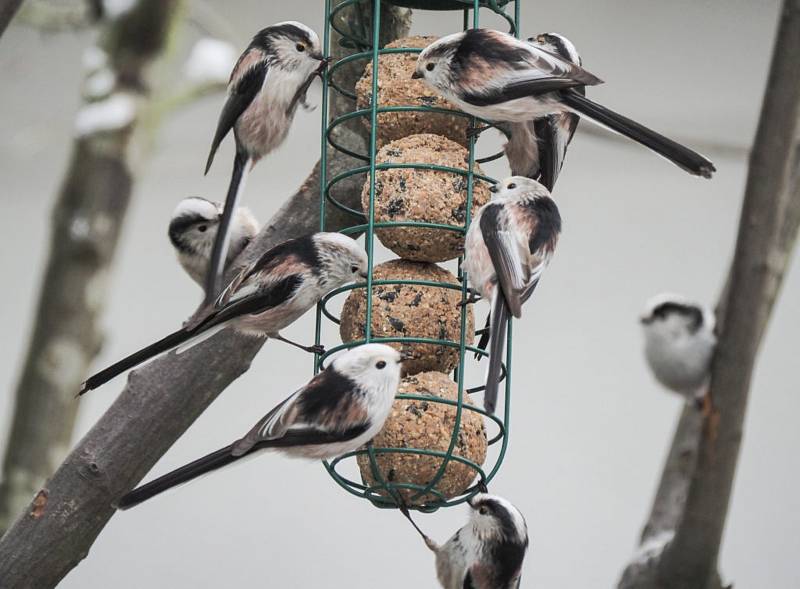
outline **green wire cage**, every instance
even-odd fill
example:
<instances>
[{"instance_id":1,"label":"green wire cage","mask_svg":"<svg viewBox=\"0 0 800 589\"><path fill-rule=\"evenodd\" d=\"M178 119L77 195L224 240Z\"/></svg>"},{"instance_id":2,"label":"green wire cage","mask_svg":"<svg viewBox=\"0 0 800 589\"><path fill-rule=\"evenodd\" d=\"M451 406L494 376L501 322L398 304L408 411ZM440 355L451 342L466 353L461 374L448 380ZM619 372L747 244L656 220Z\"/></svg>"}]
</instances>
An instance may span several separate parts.
<instances>
[{"instance_id":1,"label":"green wire cage","mask_svg":"<svg viewBox=\"0 0 800 589\"><path fill-rule=\"evenodd\" d=\"M468 118L470 130L481 124L488 124L456 110L427 106L378 106L379 56L394 53L419 53L421 49L396 47L384 49L380 48L381 0L373 0L370 26L363 26L358 32L342 27L341 11L358 9L359 0L325 0L324 54L331 56L331 29L340 35L340 43L356 52L331 64L323 84L322 113L320 218L322 231L326 231L326 209L333 207L352 216L354 224L341 232L355 237L363 233L369 260L369 275L366 282L342 287L328 294L317 307L316 343L320 345L325 322L339 324L341 320L328 309L331 299L357 289L365 290L366 312L363 338L338 345L315 357L315 373L323 368L327 358L339 351L366 343L428 344L448 347L458 351L458 364L452 374L457 387L457 399L453 400L425 394L397 394L397 399L445 404L455 408L455 417L447 451L411 447L391 448L371 445L324 463L329 475L345 490L382 508L408 507L427 512L464 502L489 484L500 468L508 445L511 383L512 328L508 328L504 369L504 402L502 415L488 415L483 408L466 403L465 393L480 393L484 387L465 388L465 362L473 356L480 357L488 354L471 344L474 335L480 335L482 330L467 334L467 280L458 258L458 284L420 280L378 280L373 278L375 230L390 227L416 227L465 234L471 220L474 182L480 180L495 184L495 179L474 172L475 165L499 158L502 153L478 159L475 154L475 135L471 133L468 142L468 160L466 169L426 163L380 163L376 161L379 114L408 111L438 113ZM461 176L466 182L466 216L462 226L416 221L375 221L376 172L393 168L407 168L438 171ZM456 341L444 339L411 337L379 337L372 332L373 287L384 285L412 285L459 291L462 303L460 310L460 338ZM459 28L480 27L481 12L489 11L507 22L512 33L518 34L520 0L393 0L391 4L419 9L460 11L464 17ZM336 83L337 71L347 63L371 61L372 70L370 107L351 111L329 121L329 93L334 92L352 99L357 97ZM434 475L424 484L387 480L378 465L377 456L399 454L433 457L442 460ZM482 465L454 453L466 412L475 412L488 426L488 446L495 449ZM339 182L363 174L369 183L369 211L363 211L347 206L332 196L332 190ZM369 118L370 129L367 153L357 153L339 144L331 135L337 126L359 118ZM449 497L436 488L451 462L465 465L475 473L472 482L461 494ZM355 481L341 473L341 467L360 456L367 457L373 481ZM330 177L328 151L329 147L363 163Z\"/></svg>"}]
</instances>

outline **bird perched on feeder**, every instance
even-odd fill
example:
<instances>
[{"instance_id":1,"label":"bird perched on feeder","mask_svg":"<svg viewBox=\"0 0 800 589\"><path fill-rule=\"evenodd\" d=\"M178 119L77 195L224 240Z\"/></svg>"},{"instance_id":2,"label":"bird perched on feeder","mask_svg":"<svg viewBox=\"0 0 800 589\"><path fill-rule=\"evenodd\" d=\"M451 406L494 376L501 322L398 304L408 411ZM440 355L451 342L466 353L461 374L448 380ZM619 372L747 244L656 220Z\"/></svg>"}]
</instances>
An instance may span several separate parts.
<instances>
[{"instance_id":1,"label":"bird perched on feeder","mask_svg":"<svg viewBox=\"0 0 800 589\"><path fill-rule=\"evenodd\" d=\"M279 331L292 323L312 307L327 293L350 282L367 277L368 263L366 251L350 237L337 233L317 233L284 242L266 252L236 276L212 306L202 309L182 328L97 373L85 381L79 395L98 387L125 371L178 346L180 352L203 341L228 326L245 335L281 340L309 352L322 353L319 346L302 346L282 337Z\"/></svg>"},{"instance_id":2,"label":"bird perched on feeder","mask_svg":"<svg viewBox=\"0 0 800 589\"><path fill-rule=\"evenodd\" d=\"M327 368L312 378L308 383L270 411L243 438L221 449L135 489L121 498L117 505L121 509L127 509L167 490L263 450L274 449L290 456L317 460L333 458L358 449L373 438L381 429L390 412L400 380L400 354L389 346L382 344L366 344L351 349L335 358Z\"/></svg>"},{"instance_id":3,"label":"bird perched on feeder","mask_svg":"<svg viewBox=\"0 0 800 589\"><path fill-rule=\"evenodd\" d=\"M256 34L235 65L228 86L228 97L221 113L204 172L208 173L219 145L228 133L233 130L236 147L233 170L223 212L212 252L205 287L207 304L219 293L229 242L229 226L243 189L248 168L282 144L286 137L299 103L305 105L305 95L315 76L321 76L328 62L322 55L317 33L299 22L287 21L263 29Z\"/></svg>"},{"instance_id":4,"label":"bird perched on feeder","mask_svg":"<svg viewBox=\"0 0 800 589\"><path fill-rule=\"evenodd\" d=\"M444 589L519 589L521 580L522 566L529 541L525 519L516 507L504 498L480 492L468 500L471 520L440 547L425 534L409 519L423 538L426 544L436 555L437 578Z\"/></svg>"},{"instance_id":5,"label":"bird perched on feeder","mask_svg":"<svg viewBox=\"0 0 800 589\"><path fill-rule=\"evenodd\" d=\"M717 340L715 334L715 317L712 311L679 295L665 293L655 296L648 301L640 319L645 337L645 358L656 380L668 389L684 397L687 402L694 402L701 406L704 396L710 408L710 398L706 396L710 368Z\"/></svg>"},{"instance_id":6,"label":"bird perched on feeder","mask_svg":"<svg viewBox=\"0 0 800 589\"><path fill-rule=\"evenodd\" d=\"M509 138L504 148L510 167L512 176L525 176L537 180L552 192L563 165L567 149L575 133L580 117L572 112L561 112L523 122L507 123ZM576 65L582 66L581 58L574 45L564 36L554 33L545 33L528 39L528 43L535 45ZM576 91L585 95L584 87L577 87Z\"/></svg>"},{"instance_id":7,"label":"bird perched on feeder","mask_svg":"<svg viewBox=\"0 0 800 589\"><path fill-rule=\"evenodd\" d=\"M715 170L713 163L701 155L645 127L586 98L577 89L602 83L600 79L578 65L535 44L526 43L504 32L485 29L471 29L463 32L445 36L423 50L418 57L414 78L420 78L465 112L489 121L522 123L552 114L574 113L607 127L647 147L692 174L710 178Z\"/></svg>"},{"instance_id":8,"label":"bird perched on feeder","mask_svg":"<svg viewBox=\"0 0 800 589\"><path fill-rule=\"evenodd\" d=\"M522 306L532 295L555 249L561 229L561 218L557 206L544 186L534 180L523 177L509 177L491 188L493 195L492 200L478 210L466 234L464 267L472 290L483 298L491 301L489 336L489 361L483 407L490 413L495 411L507 325L510 315L520 318Z\"/></svg>"},{"instance_id":9,"label":"bird perched on feeder","mask_svg":"<svg viewBox=\"0 0 800 589\"><path fill-rule=\"evenodd\" d=\"M182 200L175 209L169 222L168 235L175 250L180 265L195 282L202 287L208 268L210 256L222 213L222 206L218 203L212 202L203 198L192 196ZM230 244L225 264L225 269L243 251L259 231L259 223L249 209L239 206L233 214L230 227Z\"/></svg>"}]
</instances>

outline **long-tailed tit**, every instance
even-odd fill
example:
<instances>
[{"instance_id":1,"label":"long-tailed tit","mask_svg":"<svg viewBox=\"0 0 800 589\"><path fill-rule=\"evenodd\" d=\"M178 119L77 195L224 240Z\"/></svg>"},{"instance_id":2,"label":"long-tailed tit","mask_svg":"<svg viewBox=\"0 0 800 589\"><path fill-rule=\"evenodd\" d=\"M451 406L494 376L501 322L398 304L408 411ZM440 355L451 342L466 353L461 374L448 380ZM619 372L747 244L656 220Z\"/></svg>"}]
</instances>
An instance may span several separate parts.
<instances>
[{"instance_id":1,"label":"long-tailed tit","mask_svg":"<svg viewBox=\"0 0 800 589\"><path fill-rule=\"evenodd\" d=\"M489 365L484 396L484 407L490 413L495 411L507 325L510 315L520 318L522 305L530 298L555 249L561 229L561 218L557 207L546 188L534 180L523 177L509 177L491 188L493 195L492 200L478 210L466 234L464 267L472 290L491 302L489 337Z\"/></svg>"},{"instance_id":2,"label":"long-tailed tit","mask_svg":"<svg viewBox=\"0 0 800 589\"><path fill-rule=\"evenodd\" d=\"M552 192L563 165L567 149L575 133L580 117L570 111L552 114L529 121L508 124L509 139L504 148L513 176L524 176L535 179ZM545 33L529 39L528 42L579 66L583 65L581 59L574 45L564 36L554 33ZM584 94L586 89L577 86L576 91Z\"/></svg>"},{"instance_id":3,"label":"long-tailed tit","mask_svg":"<svg viewBox=\"0 0 800 589\"><path fill-rule=\"evenodd\" d=\"M654 376L663 386L690 401L698 402L705 394L708 383L710 366L716 345L715 318L712 311L679 295L669 294L660 294L649 300L640 318L645 337L645 357Z\"/></svg>"},{"instance_id":4,"label":"long-tailed tit","mask_svg":"<svg viewBox=\"0 0 800 589\"><path fill-rule=\"evenodd\" d=\"M277 148L285 140L298 104L305 104L305 95L314 77L321 74L328 64L321 52L319 39L315 32L301 23L290 21L280 23L263 29L256 34L235 65L230 77L227 100L222 110L207 161L206 174L210 168L219 145L228 133L233 130L236 146L233 170L222 216L211 256L206 282L206 302L210 303L220 290L229 241L229 225L244 187L248 167Z\"/></svg>"},{"instance_id":5,"label":"long-tailed tit","mask_svg":"<svg viewBox=\"0 0 800 589\"><path fill-rule=\"evenodd\" d=\"M212 306L204 308L179 330L121 360L86 380L79 394L95 389L123 372L176 347L181 351L199 343L226 327L230 327L245 335L277 339L311 352L320 352L317 346L302 346L282 337L279 331L292 323L312 307L328 292L355 280L367 278L368 268L367 255L363 248L351 238L337 233L317 233L312 235L289 240L269 250L235 277Z\"/></svg>"},{"instance_id":6,"label":"long-tailed tit","mask_svg":"<svg viewBox=\"0 0 800 589\"><path fill-rule=\"evenodd\" d=\"M222 205L199 197L187 197L180 202L173 213L169 224L168 235L176 253L179 263L190 277L202 287L207 271L211 252L222 213ZM226 268L247 246L259 230L259 224L250 210L244 207L238 207L235 211L230 224L230 245L225 264Z\"/></svg>"},{"instance_id":7,"label":"long-tailed tit","mask_svg":"<svg viewBox=\"0 0 800 589\"><path fill-rule=\"evenodd\" d=\"M420 52L413 77L422 79L465 112L493 122L525 122L548 115L569 112L584 116L645 146L692 174L710 178L715 169L713 163L699 154L651 130L588 99L577 90L582 87L600 84L601 80L578 65L537 45L521 41L506 33L485 29L473 29L441 38Z\"/></svg>"},{"instance_id":8,"label":"long-tailed tit","mask_svg":"<svg viewBox=\"0 0 800 589\"><path fill-rule=\"evenodd\" d=\"M428 546L436 555L437 578L444 589L517 589L520 585L523 561L529 543L526 523L521 513L507 500L501 497L480 492L468 500L470 519L468 523L457 531L445 544L439 546L414 524Z\"/></svg>"},{"instance_id":9,"label":"long-tailed tit","mask_svg":"<svg viewBox=\"0 0 800 589\"><path fill-rule=\"evenodd\" d=\"M385 344L366 344L354 348L336 357L327 368L311 379L308 383L270 411L242 439L148 483L123 496L116 506L127 509L173 487L263 450L274 449L290 456L317 460L333 458L358 449L373 438L382 428L390 412L400 379L400 354Z\"/></svg>"}]
</instances>

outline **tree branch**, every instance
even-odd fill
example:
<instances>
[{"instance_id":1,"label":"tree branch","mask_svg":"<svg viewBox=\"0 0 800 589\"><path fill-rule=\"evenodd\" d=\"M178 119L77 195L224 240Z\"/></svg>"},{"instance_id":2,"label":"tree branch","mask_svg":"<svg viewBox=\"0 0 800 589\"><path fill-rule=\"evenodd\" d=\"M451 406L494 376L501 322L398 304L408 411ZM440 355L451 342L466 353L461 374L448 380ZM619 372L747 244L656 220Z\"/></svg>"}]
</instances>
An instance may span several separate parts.
<instances>
[{"instance_id":1,"label":"tree branch","mask_svg":"<svg viewBox=\"0 0 800 589\"><path fill-rule=\"evenodd\" d=\"M131 373L125 388L113 405L77 445L41 491L0 541L0 577L7 586L39 588L55 586L85 555L114 512L113 503L138 482L205 409L230 383L247 370L263 342L225 331L180 355L168 354ZM318 228L319 177L316 170L266 226L260 235L242 255L242 260L250 259L265 248L297 235L314 231ZM407 35L411 11L387 6L382 9L387 25L384 30L384 41ZM364 149L363 137L351 132L347 137L349 148ZM339 46L334 34L334 52L338 58L352 51ZM344 86L353 89L357 76L340 78ZM348 202L358 202L360 191L359 187L347 194ZM328 219L328 226L332 229L351 223ZM339 155L331 157L331 166L347 165ZM332 103L332 114L342 107Z\"/></svg>"},{"instance_id":2,"label":"tree branch","mask_svg":"<svg viewBox=\"0 0 800 589\"><path fill-rule=\"evenodd\" d=\"M3 480L0 486L0 530L4 530L68 452L77 410L74 395L102 343L100 319L107 295L107 277L116 250L122 224L130 199L134 178L132 156L138 143L136 129L145 117L151 100L140 81L147 66L162 53L168 30L177 12L178 0L167 2L144 0L127 15L109 23L99 46L92 48L98 60L86 73L85 100L76 120L76 133L72 156L53 211L50 252L40 292L34 328L21 377L16 390L15 411L3 464ZM134 65L124 57L141 50ZM123 70L129 73L124 77L117 74Z\"/></svg>"},{"instance_id":3,"label":"tree branch","mask_svg":"<svg viewBox=\"0 0 800 589\"><path fill-rule=\"evenodd\" d=\"M711 389L716 409L705 419L687 407L682 414L637 557L626 567L619 585L620 589L675 589L689 587L712 589L721 587L717 563L740 447L751 378L758 351L795 244L800 223L800 141L800 63L795 59L800 42L800 0L784 0L770 71L750 164L733 263L718 308L719 340L711 372ZM648 554L646 549L659 545Z\"/></svg>"},{"instance_id":4,"label":"tree branch","mask_svg":"<svg viewBox=\"0 0 800 589\"><path fill-rule=\"evenodd\" d=\"M1 38L10 22L23 3L23 0L0 0L0 36Z\"/></svg>"}]
</instances>

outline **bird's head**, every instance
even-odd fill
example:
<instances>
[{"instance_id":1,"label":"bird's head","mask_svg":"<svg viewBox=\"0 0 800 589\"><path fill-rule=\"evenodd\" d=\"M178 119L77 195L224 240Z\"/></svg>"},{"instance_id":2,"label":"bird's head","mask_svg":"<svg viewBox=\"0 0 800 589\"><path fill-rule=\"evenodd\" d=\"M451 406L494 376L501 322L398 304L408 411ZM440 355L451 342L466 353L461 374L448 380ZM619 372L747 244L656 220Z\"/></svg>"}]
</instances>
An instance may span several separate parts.
<instances>
[{"instance_id":1,"label":"bird's head","mask_svg":"<svg viewBox=\"0 0 800 589\"><path fill-rule=\"evenodd\" d=\"M492 198L505 198L514 199L524 197L532 198L545 197L550 197L549 191L540 183L532 179L522 176L511 176L490 187L492 194Z\"/></svg>"},{"instance_id":2,"label":"bird's head","mask_svg":"<svg viewBox=\"0 0 800 589\"><path fill-rule=\"evenodd\" d=\"M338 356L332 361L332 367L339 373L345 375L365 390L372 390L395 394L400 380L400 366L402 359L400 352L385 344L374 343L357 346Z\"/></svg>"},{"instance_id":3,"label":"bird's head","mask_svg":"<svg viewBox=\"0 0 800 589\"><path fill-rule=\"evenodd\" d=\"M702 328L713 330L714 326L714 316L712 312L680 295L669 293L662 293L651 298L647 303L639 319L647 337L660 336L677 337L694 334Z\"/></svg>"},{"instance_id":4,"label":"bird's head","mask_svg":"<svg viewBox=\"0 0 800 589\"><path fill-rule=\"evenodd\" d=\"M473 531L480 540L503 540L515 543L527 545L528 537L526 522L519 510L507 500L501 497L484 493L480 493L467 500L471 511L470 516Z\"/></svg>"},{"instance_id":5,"label":"bird's head","mask_svg":"<svg viewBox=\"0 0 800 589\"><path fill-rule=\"evenodd\" d=\"M323 57L319 38L315 31L300 22L292 21L285 21L260 30L253 39L253 44L263 50L272 57L271 66L294 72L304 79L315 73L321 73L327 65L327 61Z\"/></svg>"},{"instance_id":6,"label":"bird's head","mask_svg":"<svg viewBox=\"0 0 800 589\"><path fill-rule=\"evenodd\" d=\"M314 239L320 259L322 270L331 289L353 282L362 282L368 277L368 261L367 254L363 247L350 237L339 233L323 233L315 234Z\"/></svg>"},{"instance_id":7,"label":"bird's head","mask_svg":"<svg viewBox=\"0 0 800 589\"><path fill-rule=\"evenodd\" d=\"M528 38L528 42L538 46L548 52L568 60L577 65L581 65L581 58L574 44L566 37L557 33L543 33L534 37Z\"/></svg>"},{"instance_id":8,"label":"bird's head","mask_svg":"<svg viewBox=\"0 0 800 589\"><path fill-rule=\"evenodd\" d=\"M457 33L443 37L426 47L418 56L415 69L412 75L412 79L420 79L433 88L437 90L446 92L451 91L451 70L452 58L464 37L464 33Z\"/></svg>"},{"instance_id":9,"label":"bird's head","mask_svg":"<svg viewBox=\"0 0 800 589\"><path fill-rule=\"evenodd\" d=\"M200 197L193 196L184 199L177 205L171 217L168 230L169 239L179 254L199 254L206 250L210 250L215 238L220 219L221 211L219 204L212 202Z\"/></svg>"}]
</instances>

